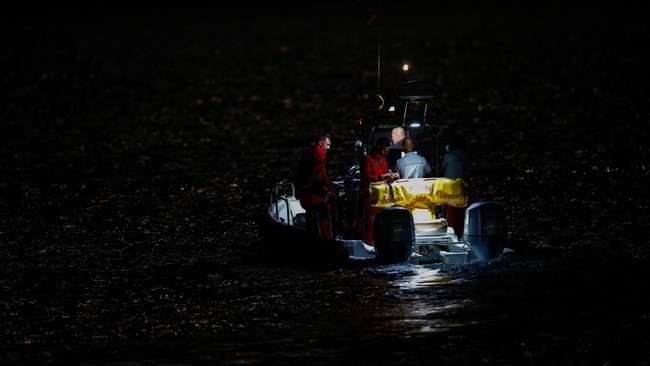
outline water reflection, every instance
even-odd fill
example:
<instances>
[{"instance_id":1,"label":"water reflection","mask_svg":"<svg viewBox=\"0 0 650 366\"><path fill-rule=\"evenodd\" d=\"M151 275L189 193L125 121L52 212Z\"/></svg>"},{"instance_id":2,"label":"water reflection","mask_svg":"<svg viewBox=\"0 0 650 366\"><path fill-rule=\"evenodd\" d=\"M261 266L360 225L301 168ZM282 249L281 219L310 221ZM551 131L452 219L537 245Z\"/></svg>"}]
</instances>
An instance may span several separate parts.
<instances>
[{"instance_id":1,"label":"water reflection","mask_svg":"<svg viewBox=\"0 0 650 366\"><path fill-rule=\"evenodd\" d=\"M382 321L383 332L391 332L408 336L430 333L442 332L472 324L475 320L456 316L460 313L464 313L464 309L473 302L462 294L454 284L462 280L453 277L438 265L394 265L375 268L370 271L376 275L390 277L385 286L388 290L383 295L391 299L386 306L376 308L372 317Z\"/></svg>"},{"instance_id":2,"label":"water reflection","mask_svg":"<svg viewBox=\"0 0 650 366\"><path fill-rule=\"evenodd\" d=\"M428 266L412 266L409 275L398 279L394 282L400 289L405 290L420 289L442 284L452 281L454 279L447 275L443 274L439 268Z\"/></svg>"}]
</instances>

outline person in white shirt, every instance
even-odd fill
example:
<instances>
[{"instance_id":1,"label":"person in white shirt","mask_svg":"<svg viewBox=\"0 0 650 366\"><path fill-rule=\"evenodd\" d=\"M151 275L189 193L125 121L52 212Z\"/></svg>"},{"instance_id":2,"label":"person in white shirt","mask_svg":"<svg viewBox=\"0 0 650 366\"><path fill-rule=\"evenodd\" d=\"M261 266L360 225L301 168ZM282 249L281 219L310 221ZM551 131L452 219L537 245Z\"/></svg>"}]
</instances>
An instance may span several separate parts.
<instances>
[{"instance_id":1,"label":"person in white shirt","mask_svg":"<svg viewBox=\"0 0 650 366\"><path fill-rule=\"evenodd\" d=\"M411 138L403 138L403 144L404 156L396 161L396 168L399 173L401 178L405 179L414 178L420 178L425 177L431 174L432 170L427 160L416 153L414 142Z\"/></svg>"}]
</instances>

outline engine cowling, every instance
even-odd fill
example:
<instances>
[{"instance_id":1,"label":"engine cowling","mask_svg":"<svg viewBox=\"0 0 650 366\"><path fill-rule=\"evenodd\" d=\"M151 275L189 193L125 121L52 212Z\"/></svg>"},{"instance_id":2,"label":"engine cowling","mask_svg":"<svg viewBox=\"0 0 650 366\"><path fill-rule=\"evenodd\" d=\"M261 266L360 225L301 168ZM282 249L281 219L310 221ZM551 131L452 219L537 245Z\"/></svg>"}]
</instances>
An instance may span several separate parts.
<instances>
[{"instance_id":1,"label":"engine cowling","mask_svg":"<svg viewBox=\"0 0 650 366\"><path fill-rule=\"evenodd\" d=\"M397 206L393 206L382 210L376 213L373 233L374 243L378 261L385 264L398 263L405 263L409 261L415 244L415 227L413 218L408 209Z\"/></svg>"},{"instance_id":2,"label":"engine cowling","mask_svg":"<svg viewBox=\"0 0 650 366\"><path fill-rule=\"evenodd\" d=\"M468 258L471 260L485 260L496 257L503 252L507 237L507 229L505 223L505 217L503 209L497 202L490 201L472 203L466 210L463 234L464 239L468 242L469 252Z\"/></svg>"}]
</instances>

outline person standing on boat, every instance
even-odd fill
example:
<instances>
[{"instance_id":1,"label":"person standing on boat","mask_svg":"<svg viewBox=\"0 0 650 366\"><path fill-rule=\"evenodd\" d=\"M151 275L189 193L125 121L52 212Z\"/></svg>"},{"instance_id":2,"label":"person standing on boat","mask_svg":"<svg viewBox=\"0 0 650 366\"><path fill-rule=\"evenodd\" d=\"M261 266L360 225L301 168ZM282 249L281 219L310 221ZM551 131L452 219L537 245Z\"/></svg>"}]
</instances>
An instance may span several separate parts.
<instances>
[{"instance_id":1,"label":"person standing on boat","mask_svg":"<svg viewBox=\"0 0 650 366\"><path fill-rule=\"evenodd\" d=\"M376 214L382 209L380 208L371 206L370 187L370 183L375 182L386 181L391 182L399 178L399 173L390 173L387 161L385 157L390 147L390 142L388 138L384 137L380 137L375 143L370 153L363 158L361 165L361 180L362 200L364 207L365 219L365 231L364 242L369 245L374 245L373 240L374 220Z\"/></svg>"},{"instance_id":2,"label":"person standing on boat","mask_svg":"<svg viewBox=\"0 0 650 366\"><path fill-rule=\"evenodd\" d=\"M403 139L404 156L396 161L396 170L399 174L401 178L407 179L412 178L420 178L428 176L433 171L425 158L417 154L415 150L415 145L413 139L409 138Z\"/></svg>"},{"instance_id":3,"label":"person standing on boat","mask_svg":"<svg viewBox=\"0 0 650 366\"><path fill-rule=\"evenodd\" d=\"M332 233L330 219L331 208L330 199L336 199L336 193L333 189L326 168L326 155L331 146L331 137L329 133L322 133L317 138L315 144L308 149L302 156L299 163L297 188L301 206L306 210L307 218L306 226L308 231L319 234L323 237L328 239L332 239Z\"/></svg>"},{"instance_id":4,"label":"person standing on boat","mask_svg":"<svg viewBox=\"0 0 650 366\"><path fill-rule=\"evenodd\" d=\"M395 165L397 160L404 156L403 146L403 142L406 137L406 132L404 128L399 126L392 129L391 134L391 139L392 143L386 155L386 157L389 169L393 171L397 171Z\"/></svg>"},{"instance_id":5,"label":"person standing on boat","mask_svg":"<svg viewBox=\"0 0 650 366\"><path fill-rule=\"evenodd\" d=\"M452 179L461 179L468 183L470 174L470 159L465 150L465 140L463 135L455 133L450 137L450 142L446 147L446 153L442 161L442 166L444 173L444 177ZM463 236L465 208L452 206L445 203L445 208L447 212L447 217L448 225L452 227L460 240Z\"/></svg>"}]
</instances>

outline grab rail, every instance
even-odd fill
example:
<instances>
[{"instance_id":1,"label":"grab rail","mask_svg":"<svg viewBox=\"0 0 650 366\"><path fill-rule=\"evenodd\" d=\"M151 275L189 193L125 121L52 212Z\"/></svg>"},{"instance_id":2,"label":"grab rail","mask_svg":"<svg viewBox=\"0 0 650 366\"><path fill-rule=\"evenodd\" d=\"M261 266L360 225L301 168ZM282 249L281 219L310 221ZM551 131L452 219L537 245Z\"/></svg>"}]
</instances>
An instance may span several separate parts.
<instances>
[{"instance_id":1,"label":"grab rail","mask_svg":"<svg viewBox=\"0 0 650 366\"><path fill-rule=\"evenodd\" d=\"M282 191L287 190L287 186L291 188L291 196L295 198L295 185L291 182L286 182L284 183L280 183L274 186L271 191L270 200L270 204L275 206L275 213L276 219L280 219L279 216L279 210L278 201L280 200L284 201L287 213L287 224L290 225L291 212L291 208L288 200L286 197L286 193L283 197L280 193Z\"/></svg>"}]
</instances>

